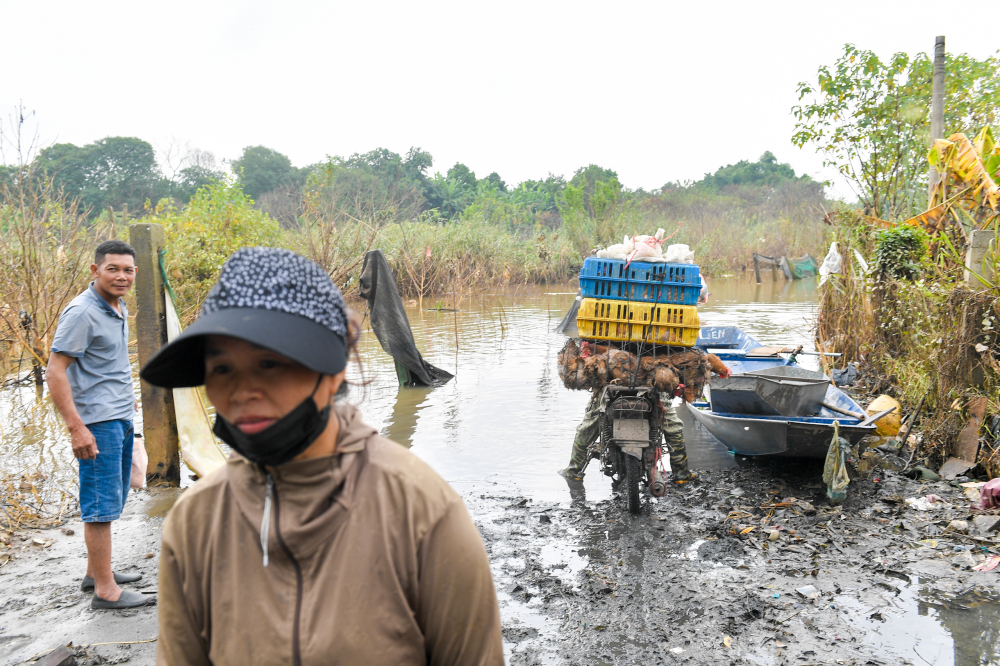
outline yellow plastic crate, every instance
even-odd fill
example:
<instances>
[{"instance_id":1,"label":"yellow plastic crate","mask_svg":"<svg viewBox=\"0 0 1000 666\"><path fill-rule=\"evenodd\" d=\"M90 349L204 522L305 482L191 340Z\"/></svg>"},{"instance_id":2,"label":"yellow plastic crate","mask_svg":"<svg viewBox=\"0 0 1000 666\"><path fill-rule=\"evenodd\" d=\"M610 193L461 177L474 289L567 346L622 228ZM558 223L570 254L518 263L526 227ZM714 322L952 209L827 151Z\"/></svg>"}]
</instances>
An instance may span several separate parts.
<instances>
[{"instance_id":1,"label":"yellow plastic crate","mask_svg":"<svg viewBox=\"0 0 1000 666\"><path fill-rule=\"evenodd\" d=\"M658 344L693 347L700 333L700 322L696 307L690 306L586 298L582 302L578 312L577 324L580 337L585 339Z\"/></svg>"}]
</instances>

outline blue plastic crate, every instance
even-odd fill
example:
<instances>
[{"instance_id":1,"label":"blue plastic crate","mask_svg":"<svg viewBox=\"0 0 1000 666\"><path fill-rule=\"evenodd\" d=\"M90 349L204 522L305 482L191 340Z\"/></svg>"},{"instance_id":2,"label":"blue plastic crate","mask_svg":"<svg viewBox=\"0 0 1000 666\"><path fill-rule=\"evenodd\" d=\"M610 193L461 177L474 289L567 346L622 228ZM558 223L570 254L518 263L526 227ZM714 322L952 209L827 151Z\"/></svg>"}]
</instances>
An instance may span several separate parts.
<instances>
[{"instance_id":1,"label":"blue plastic crate","mask_svg":"<svg viewBox=\"0 0 1000 666\"><path fill-rule=\"evenodd\" d=\"M627 266L624 260L587 257L580 273L580 288L584 297L686 305L696 305L700 294L701 285L698 266L689 264L676 264L633 262Z\"/></svg>"}]
</instances>

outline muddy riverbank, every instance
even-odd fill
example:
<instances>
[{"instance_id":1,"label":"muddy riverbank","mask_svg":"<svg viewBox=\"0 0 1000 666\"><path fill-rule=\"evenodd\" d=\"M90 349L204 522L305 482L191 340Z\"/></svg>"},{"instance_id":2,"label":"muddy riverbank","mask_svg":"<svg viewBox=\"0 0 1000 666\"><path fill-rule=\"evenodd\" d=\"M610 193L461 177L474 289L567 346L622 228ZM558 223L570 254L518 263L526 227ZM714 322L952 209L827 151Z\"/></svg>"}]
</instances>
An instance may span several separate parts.
<instances>
[{"instance_id":1,"label":"muddy riverbank","mask_svg":"<svg viewBox=\"0 0 1000 666\"><path fill-rule=\"evenodd\" d=\"M993 544L946 530L949 521L972 515L964 490L941 483L924 484L884 472L851 484L846 505L831 508L823 495L821 464L739 460L695 424L685 423L691 465L704 473L700 484L675 488L632 518L612 494L610 481L593 466L580 486L570 487L554 472L566 464L574 430L589 396L586 392L565 390L556 376L554 358L565 339L551 331L573 298L573 286L467 300L456 313L407 308L418 344L429 361L456 374L455 380L434 390L398 389L392 364L370 334L363 342L364 375L349 398L360 405L367 421L426 460L462 493L489 549L500 601L507 658L510 664L749 663L997 664L998 574L970 570ZM0 555L0 630L0 665L17 663L66 641L89 646L81 663L152 664L156 643L140 643L156 636L155 608L95 615L77 585L84 568L82 530L77 517L56 528L20 533ZM766 343L810 347L810 327L815 315L815 286L806 282L765 284L713 281L710 305L700 308L703 325L737 324ZM162 517L178 491L143 490L131 497L125 518L115 526L116 566L144 572L144 590L154 587ZM22 428L3 459L51 470L51 459L62 462L54 477L71 489L73 465L42 400L23 394L17 408L45 426L39 454ZM936 494L952 505L919 512L900 502L906 498ZM809 585L817 589L816 599L795 591Z\"/></svg>"},{"instance_id":2,"label":"muddy riverbank","mask_svg":"<svg viewBox=\"0 0 1000 666\"><path fill-rule=\"evenodd\" d=\"M632 517L617 498L589 501L583 483L568 487L566 502L537 501L502 489L465 496L489 552L501 606L508 664L715 664L992 664L1000 661L1000 583L997 572L974 571L996 549L992 533L977 532L971 500L959 489L943 482L923 483L887 473L878 481L855 481L842 508L827 505L817 464L770 464L741 459L733 469L706 472L699 484L676 487ZM74 642L83 664L121 663L153 664L155 651L156 607L109 613L90 612L89 597L78 588L84 566L81 523L73 519L61 528L31 531L14 538L9 554L15 555L0 571L0 664L19 664L57 645ZM146 574L135 589L154 590L161 518L178 491L140 491L114 529L118 568ZM933 494L945 500L926 512L911 508L903 500ZM967 520L968 534L947 528L952 520Z\"/></svg>"}]
</instances>

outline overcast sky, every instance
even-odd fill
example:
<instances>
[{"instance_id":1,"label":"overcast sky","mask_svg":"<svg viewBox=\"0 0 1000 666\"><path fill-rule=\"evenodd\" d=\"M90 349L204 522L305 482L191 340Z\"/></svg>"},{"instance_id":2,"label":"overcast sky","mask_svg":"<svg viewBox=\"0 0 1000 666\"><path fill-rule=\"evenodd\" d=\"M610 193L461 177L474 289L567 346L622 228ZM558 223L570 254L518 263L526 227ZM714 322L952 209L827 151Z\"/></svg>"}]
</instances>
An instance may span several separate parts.
<instances>
[{"instance_id":1,"label":"overcast sky","mask_svg":"<svg viewBox=\"0 0 1000 666\"><path fill-rule=\"evenodd\" d=\"M139 136L163 151L173 140L232 160L248 145L265 145L288 155L296 166L380 147L403 153L412 145L432 152L435 172L462 161L481 177L495 170L510 184L552 173L569 175L590 162L615 170L626 187L658 188L668 181L696 180L724 164L758 157L767 149L799 171L830 179L814 151L791 146L796 83L814 79L818 66L833 63L846 41L879 53L932 51L935 34L945 33L948 50L985 58L998 48L978 21L948 19L939 2L744 2L430 2L215 1L125 2L3 1L4 64L0 71L0 105L5 123L20 100L35 116L40 141L84 144L110 135Z\"/></svg>"}]
</instances>

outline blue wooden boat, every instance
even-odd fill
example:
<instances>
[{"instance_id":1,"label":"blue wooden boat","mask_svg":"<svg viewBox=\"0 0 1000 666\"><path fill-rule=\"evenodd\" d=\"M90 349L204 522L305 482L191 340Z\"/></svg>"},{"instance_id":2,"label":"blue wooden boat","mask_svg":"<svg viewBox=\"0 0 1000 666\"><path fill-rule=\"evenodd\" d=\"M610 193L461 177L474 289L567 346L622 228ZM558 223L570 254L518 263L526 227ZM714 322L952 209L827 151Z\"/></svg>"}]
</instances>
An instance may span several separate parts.
<instances>
[{"instance_id":1,"label":"blue wooden boat","mask_svg":"<svg viewBox=\"0 0 1000 666\"><path fill-rule=\"evenodd\" d=\"M876 425L867 423L863 408L849 396L832 384L828 384L820 406L812 415L790 416L713 411L711 402L685 403L694 419L731 451L746 456L766 455L811 458L824 458L832 441L835 421L839 423L839 434L853 444L876 431ZM703 327L696 346L716 355L737 375L764 374L781 366L789 365L789 360L781 355L787 351L776 347L767 347L737 327ZM854 413L856 418L842 412Z\"/></svg>"},{"instance_id":2,"label":"blue wooden boat","mask_svg":"<svg viewBox=\"0 0 1000 666\"><path fill-rule=\"evenodd\" d=\"M714 326L712 327L702 327L695 346L716 355L736 374L776 367L795 363L782 355L784 347L767 347L741 329L735 326Z\"/></svg>"}]
</instances>

